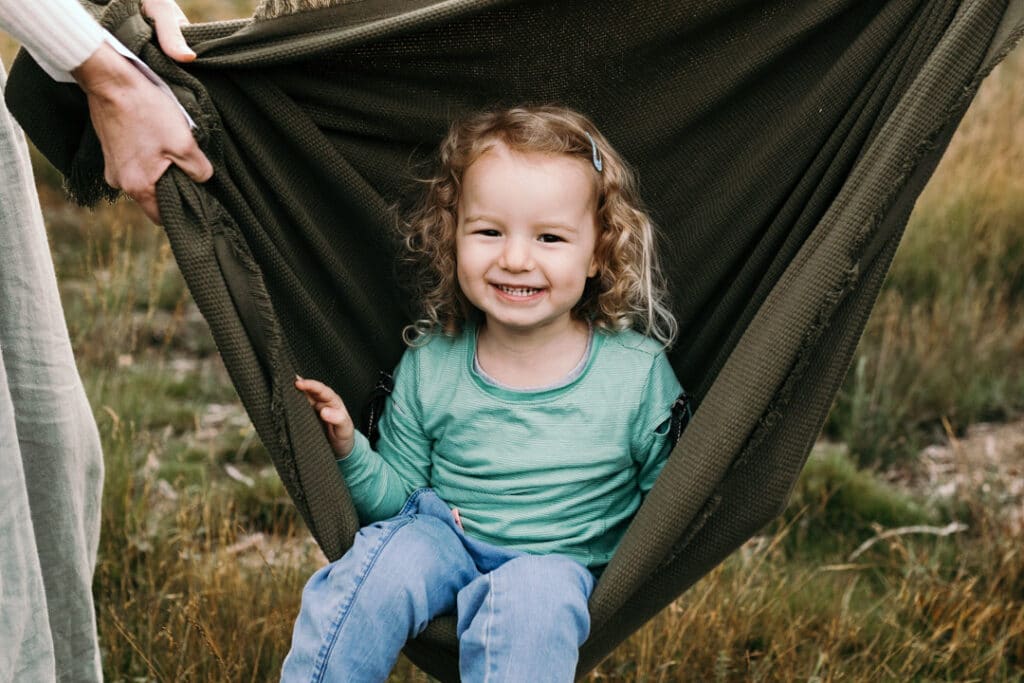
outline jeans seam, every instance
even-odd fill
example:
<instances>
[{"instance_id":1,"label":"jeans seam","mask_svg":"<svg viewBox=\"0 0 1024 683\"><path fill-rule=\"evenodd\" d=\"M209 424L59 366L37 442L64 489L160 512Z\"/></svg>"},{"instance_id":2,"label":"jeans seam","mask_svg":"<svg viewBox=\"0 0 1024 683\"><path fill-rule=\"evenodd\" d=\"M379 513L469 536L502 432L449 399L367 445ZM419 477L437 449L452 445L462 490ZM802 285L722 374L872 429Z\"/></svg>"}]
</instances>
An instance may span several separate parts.
<instances>
[{"instance_id":1,"label":"jeans seam","mask_svg":"<svg viewBox=\"0 0 1024 683\"><path fill-rule=\"evenodd\" d=\"M337 616L331 625L326 636L326 641L321 647L318 653L310 683L320 683L325 675L328 661L349 613L349 609L354 601L364 583L365 579L376 562L382 550L396 532L413 520L413 516L406 516L396 520L389 530L381 536L376 545L368 554L367 560L361 568L353 589L345 600L339 604Z\"/></svg>"},{"instance_id":2,"label":"jeans seam","mask_svg":"<svg viewBox=\"0 0 1024 683\"><path fill-rule=\"evenodd\" d=\"M488 581L491 585L491 590L489 590L487 595L488 609L487 620L485 625L483 641L484 649L484 679L483 683L486 683L492 679L491 644L491 630L494 614L494 595L497 589L495 578L493 575L488 575Z\"/></svg>"},{"instance_id":3,"label":"jeans seam","mask_svg":"<svg viewBox=\"0 0 1024 683\"><path fill-rule=\"evenodd\" d=\"M422 487L413 491L408 498L398 514L398 516L406 515L413 511L418 505L419 497L433 490L429 487Z\"/></svg>"}]
</instances>

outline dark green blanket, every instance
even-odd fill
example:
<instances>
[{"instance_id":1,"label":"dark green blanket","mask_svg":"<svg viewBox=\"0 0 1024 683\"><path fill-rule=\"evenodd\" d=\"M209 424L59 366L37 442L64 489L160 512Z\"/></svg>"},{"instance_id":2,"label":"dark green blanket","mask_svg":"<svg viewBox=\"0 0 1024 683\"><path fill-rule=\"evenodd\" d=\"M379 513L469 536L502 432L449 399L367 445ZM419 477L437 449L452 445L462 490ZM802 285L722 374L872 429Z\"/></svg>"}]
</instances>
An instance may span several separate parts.
<instances>
[{"instance_id":1,"label":"dark green blanket","mask_svg":"<svg viewBox=\"0 0 1024 683\"><path fill-rule=\"evenodd\" d=\"M187 34L201 58L184 69L169 62L151 42L151 30L129 4L117 0L105 17L117 35L171 82L200 125L199 138L217 167L213 180L201 188L174 170L158 186L161 209L180 268L211 327L240 396L310 529L329 557L336 558L350 545L357 520L317 419L290 385L295 373L326 379L353 405L363 404L380 370L391 368L403 351L399 333L410 313L393 268L392 209L407 197L410 177L429 157L451 118L482 106L523 102L564 104L587 113L640 173L642 193L664 235L661 249L683 333L670 359L700 407L593 594L593 633L581 652L581 673L780 512L842 380L911 208L980 82L1024 31L1024 0L891 0L576 2L493 0L368 0L276 19L191 26ZM104 195L100 154L76 88L52 85L23 54L10 75L7 101L40 149L68 176L71 191L85 201ZM452 620L438 620L408 649L412 658L439 677L454 679L457 651Z\"/></svg>"}]
</instances>

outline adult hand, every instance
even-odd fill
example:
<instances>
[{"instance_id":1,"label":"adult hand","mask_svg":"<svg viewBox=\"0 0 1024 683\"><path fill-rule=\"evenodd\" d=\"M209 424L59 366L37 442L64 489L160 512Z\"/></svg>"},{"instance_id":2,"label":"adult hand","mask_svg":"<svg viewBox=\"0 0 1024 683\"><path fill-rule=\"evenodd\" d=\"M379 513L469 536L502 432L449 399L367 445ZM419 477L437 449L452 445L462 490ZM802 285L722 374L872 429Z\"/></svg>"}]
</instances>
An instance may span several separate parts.
<instances>
[{"instance_id":1,"label":"adult hand","mask_svg":"<svg viewBox=\"0 0 1024 683\"><path fill-rule=\"evenodd\" d=\"M156 197L156 182L173 162L199 183L212 177L212 165L197 145L185 118L175 102L146 78L139 70L107 44L103 45L72 73L86 94L91 118L104 154L104 176L107 183L122 190L138 202L148 217L157 224L161 222ZM185 44L179 27L187 21L172 0L146 0L145 10L156 25L158 40L170 57L183 61L194 59L196 55Z\"/></svg>"},{"instance_id":2,"label":"adult hand","mask_svg":"<svg viewBox=\"0 0 1024 683\"><path fill-rule=\"evenodd\" d=\"M144 0L141 4L141 14L153 23L159 44L164 53L176 61L185 62L193 61L196 57L196 53L189 48L181 32L181 27L190 22L174 0Z\"/></svg>"}]
</instances>

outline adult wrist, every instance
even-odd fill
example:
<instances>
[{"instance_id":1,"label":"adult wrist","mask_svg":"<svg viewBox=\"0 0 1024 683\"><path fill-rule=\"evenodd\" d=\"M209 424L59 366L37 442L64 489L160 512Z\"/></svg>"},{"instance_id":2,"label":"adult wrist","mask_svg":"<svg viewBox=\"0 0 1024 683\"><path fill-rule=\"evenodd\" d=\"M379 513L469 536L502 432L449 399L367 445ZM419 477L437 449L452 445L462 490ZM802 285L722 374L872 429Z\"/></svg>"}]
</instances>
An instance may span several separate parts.
<instances>
[{"instance_id":1,"label":"adult wrist","mask_svg":"<svg viewBox=\"0 0 1024 683\"><path fill-rule=\"evenodd\" d=\"M178 100L165 81L135 55L129 51L112 34L106 33L106 42L98 48L81 64L70 72L63 72L57 80L65 82L76 82L87 95L109 101L114 104L128 106L124 101L124 94L129 88L144 87L148 84L156 87L174 103L191 129L196 128L196 124Z\"/></svg>"},{"instance_id":2,"label":"adult wrist","mask_svg":"<svg viewBox=\"0 0 1024 683\"><path fill-rule=\"evenodd\" d=\"M111 98L119 91L137 84L139 78L144 78L132 64L107 43L103 44L79 66L70 72L73 78L88 95Z\"/></svg>"}]
</instances>

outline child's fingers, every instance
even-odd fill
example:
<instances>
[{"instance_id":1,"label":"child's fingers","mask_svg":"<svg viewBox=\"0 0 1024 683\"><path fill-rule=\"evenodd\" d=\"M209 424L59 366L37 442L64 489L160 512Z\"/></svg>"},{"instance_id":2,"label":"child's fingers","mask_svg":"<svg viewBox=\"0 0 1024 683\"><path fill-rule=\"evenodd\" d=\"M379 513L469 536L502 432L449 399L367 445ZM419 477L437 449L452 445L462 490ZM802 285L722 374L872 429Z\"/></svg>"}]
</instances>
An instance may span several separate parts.
<instances>
[{"instance_id":1,"label":"child's fingers","mask_svg":"<svg viewBox=\"0 0 1024 683\"><path fill-rule=\"evenodd\" d=\"M319 409L320 417L326 422L338 428L346 428L352 425L351 419L347 411L342 408L330 407L323 407Z\"/></svg>"},{"instance_id":2,"label":"child's fingers","mask_svg":"<svg viewBox=\"0 0 1024 683\"><path fill-rule=\"evenodd\" d=\"M317 402L316 400L310 393L303 390L297 386L297 387L303 394L307 400L310 405L318 409Z\"/></svg>"},{"instance_id":3,"label":"child's fingers","mask_svg":"<svg viewBox=\"0 0 1024 683\"><path fill-rule=\"evenodd\" d=\"M318 394L323 393L334 393L327 385L317 380L301 378L296 375L295 384L296 388L308 393L314 393Z\"/></svg>"},{"instance_id":4,"label":"child's fingers","mask_svg":"<svg viewBox=\"0 0 1024 683\"><path fill-rule=\"evenodd\" d=\"M310 404L327 427L327 435L332 447L340 458L350 454L354 446L354 436L355 428L351 418L344 404L336 392L326 385L316 380L304 379L296 374L294 384L296 389L302 391Z\"/></svg>"},{"instance_id":5,"label":"child's fingers","mask_svg":"<svg viewBox=\"0 0 1024 683\"><path fill-rule=\"evenodd\" d=\"M325 403L318 401L317 397L313 394L311 392L300 389L304 395L308 402L310 406L314 407L318 411L322 406L326 405Z\"/></svg>"},{"instance_id":6,"label":"child's fingers","mask_svg":"<svg viewBox=\"0 0 1024 683\"><path fill-rule=\"evenodd\" d=\"M324 408L321 412L322 418L328 428L328 435L333 447L342 455L347 455L353 448L354 426L347 412L343 410Z\"/></svg>"},{"instance_id":7,"label":"child's fingers","mask_svg":"<svg viewBox=\"0 0 1024 683\"><path fill-rule=\"evenodd\" d=\"M325 384L316 380L297 378L294 384L296 388L306 394L307 399L311 405L318 408L317 404L328 405L334 407L340 407L344 405L336 392Z\"/></svg>"}]
</instances>

